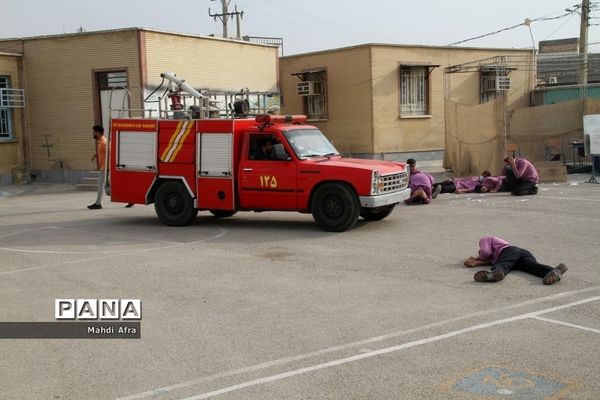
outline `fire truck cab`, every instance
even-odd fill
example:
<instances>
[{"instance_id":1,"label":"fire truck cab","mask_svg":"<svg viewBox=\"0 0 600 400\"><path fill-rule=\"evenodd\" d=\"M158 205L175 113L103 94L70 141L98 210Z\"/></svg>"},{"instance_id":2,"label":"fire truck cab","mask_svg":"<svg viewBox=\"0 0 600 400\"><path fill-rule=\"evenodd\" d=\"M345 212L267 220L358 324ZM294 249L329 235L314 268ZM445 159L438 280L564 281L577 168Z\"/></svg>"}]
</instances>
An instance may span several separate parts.
<instances>
[{"instance_id":1,"label":"fire truck cab","mask_svg":"<svg viewBox=\"0 0 600 400\"><path fill-rule=\"evenodd\" d=\"M327 231L344 231L354 226L360 216L368 220L379 220L388 216L397 204L409 196L407 169L403 163L346 158L340 155L326 137L314 126L306 125L306 116L273 116L265 114L252 119L116 119L112 121L110 145L110 189L112 202L143 204L154 204L159 219L167 225L178 226L191 224L199 211L207 210L217 217L228 217L239 211L296 211L312 214L317 224Z\"/></svg>"}]
</instances>

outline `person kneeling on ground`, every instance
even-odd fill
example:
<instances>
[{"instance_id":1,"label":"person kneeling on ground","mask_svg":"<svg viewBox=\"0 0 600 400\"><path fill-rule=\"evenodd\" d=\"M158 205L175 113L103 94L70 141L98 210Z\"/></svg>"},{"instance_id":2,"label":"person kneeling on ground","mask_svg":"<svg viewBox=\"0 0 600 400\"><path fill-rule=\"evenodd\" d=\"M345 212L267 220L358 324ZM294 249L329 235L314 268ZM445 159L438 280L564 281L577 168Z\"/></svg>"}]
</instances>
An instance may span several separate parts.
<instances>
[{"instance_id":1,"label":"person kneeling on ground","mask_svg":"<svg viewBox=\"0 0 600 400\"><path fill-rule=\"evenodd\" d=\"M417 172L412 175L410 179L410 184L411 194L409 198L404 202L407 204L429 204L431 200L432 196L432 191L431 193L433 178L429 175L421 172Z\"/></svg>"},{"instance_id":2,"label":"person kneeling on ground","mask_svg":"<svg viewBox=\"0 0 600 400\"><path fill-rule=\"evenodd\" d=\"M404 201L407 204L429 204L432 197L432 191L433 177L416 169L416 161L410 157L406 162L409 167L410 172L409 179L409 185L411 192L410 197Z\"/></svg>"},{"instance_id":3,"label":"person kneeling on ground","mask_svg":"<svg viewBox=\"0 0 600 400\"><path fill-rule=\"evenodd\" d=\"M510 191L512 195L520 196L525 195L536 195L538 190L536 185L540 176L532 163L525 159L521 158L516 158L508 156L504 160L505 165L502 173L505 177L501 191Z\"/></svg>"},{"instance_id":4,"label":"person kneeling on ground","mask_svg":"<svg viewBox=\"0 0 600 400\"><path fill-rule=\"evenodd\" d=\"M491 271L482 270L475 273L474 280L478 282L492 282L501 281L512 269L521 270L542 278L545 285L551 285L561 280L563 274L567 271L567 267L561 263L555 268L539 263L530 251L512 245L508 242L498 237L492 236L488 236L480 239L479 244L479 253L478 257L470 257L463 262L466 267L475 267L492 264Z\"/></svg>"}]
</instances>

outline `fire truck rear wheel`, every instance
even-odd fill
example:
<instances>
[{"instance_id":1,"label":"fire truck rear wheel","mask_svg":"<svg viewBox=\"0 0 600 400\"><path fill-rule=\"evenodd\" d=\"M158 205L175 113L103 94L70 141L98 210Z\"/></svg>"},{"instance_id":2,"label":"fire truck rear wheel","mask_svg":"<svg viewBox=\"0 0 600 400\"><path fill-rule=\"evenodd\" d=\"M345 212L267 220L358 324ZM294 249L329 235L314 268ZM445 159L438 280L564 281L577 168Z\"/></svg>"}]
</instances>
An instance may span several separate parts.
<instances>
[{"instance_id":1,"label":"fire truck rear wheel","mask_svg":"<svg viewBox=\"0 0 600 400\"><path fill-rule=\"evenodd\" d=\"M237 211L219 210L209 210L209 212L213 214L215 217L220 218L224 218L232 216L237 213Z\"/></svg>"},{"instance_id":2,"label":"fire truck rear wheel","mask_svg":"<svg viewBox=\"0 0 600 400\"><path fill-rule=\"evenodd\" d=\"M391 205L374 208L364 208L361 213L361 217L366 220L371 221L378 221L383 219L390 215L395 208L395 204Z\"/></svg>"},{"instance_id":3,"label":"fire truck rear wheel","mask_svg":"<svg viewBox=\"0 0 600 400\"><path fill-rule=\"evenodd\" d=\"M328 183L318 188L312 197L311 206L312 214L314 219L317 224L327 231L340 232L350 229L355 225L358 219L361 209L360 203L356 194L352 188L345 184L341 183Z\"/></svg>"},{"instance_id":4,"label":"fire truck rear wheel","mask_svg":"<svg viewBox=\"0 0 600 400\"><path fill-rule=\"evenodd\" d=\"M155 200L155 210L160 220L165 224L171 226L183 226L191 224L197 216L198 211L194 206L193 200L182 184L177 181L167 181L160 185L156 193Z\"/></svg>"}]
</instances>

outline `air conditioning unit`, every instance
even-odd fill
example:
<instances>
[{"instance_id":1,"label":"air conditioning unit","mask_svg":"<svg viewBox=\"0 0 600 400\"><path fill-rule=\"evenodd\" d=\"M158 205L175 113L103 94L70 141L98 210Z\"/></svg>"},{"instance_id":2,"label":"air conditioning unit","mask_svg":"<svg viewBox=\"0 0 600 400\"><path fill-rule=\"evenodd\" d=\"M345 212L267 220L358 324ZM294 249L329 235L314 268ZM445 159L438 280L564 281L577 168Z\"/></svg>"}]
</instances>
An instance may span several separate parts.
<instances>
[{"instance_id":1,"label":"air conditioning unit","mask_svg":"<svg viewBox=\"0 0 600 400\"><path fill-rule=\"evenodd\" d=\"M558 82L557 77L555 76L550 76L552 77L548 77L548 84L557 84Z\"/></svg>"},{"instance_id":2,"label":"air conditioning unit","mask_svg":"<svg viewBox=\"0 0 600 400\"><path fill-rule=\"evenodd\" d=\"M497 76L496 79L496 90L501 91L505 91L510 89L511 84L511 80L509 76Z\"/></svg>"},{"instance_id":3,"label":"air conditioning unit","mask_svg":"<svg viewBox=\"0 0 600 400\"><path fill-rule=\"evenodd\" d=\"M484 77L482 81L482 90L485 92L491 92L506 91L510 89L511 83L510 77L506 76L497 76L495 77Z\"/></svg>"},{"instance_id":4,"label":"air conditioning unit","mask_svg":"<svg viewBox=\"0 0 600 400\"><path fill-rule=\"evenodd\" d=\"M297 95L301 96L325 95L325 81L303 81L297 83Z\"/></svg>"},{"instance_id":5,"label":"air conditioning unit","mask_svg":"<svg viewBox=\"0 0 600 400\"><path fill-rule=\"evenodd\" d=\"M0 107L5 108L25 108L25 95L23 89L14 89L0 88Z\"/></svg>"}]
</instances>

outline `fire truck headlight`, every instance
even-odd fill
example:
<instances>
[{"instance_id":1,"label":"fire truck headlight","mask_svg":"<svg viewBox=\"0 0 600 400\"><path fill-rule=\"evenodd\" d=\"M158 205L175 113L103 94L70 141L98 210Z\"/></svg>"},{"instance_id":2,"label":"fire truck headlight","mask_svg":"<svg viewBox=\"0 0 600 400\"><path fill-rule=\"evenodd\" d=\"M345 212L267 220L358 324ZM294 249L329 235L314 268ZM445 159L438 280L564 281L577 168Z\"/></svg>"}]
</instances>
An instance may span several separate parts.
<instances>
[{"instance_id":1,"label":"fire truck headlight","mask_svg":"<svg viewBox=\"0 0 600 400\"><path fill-rule=\"evenodd\" d=\"M380 178L379 174L377 170L373 170L372 172L371 191L371 195L375 195L379 193L380 188L379 181L380 183Z\"/></svg>"}]
</instances>

